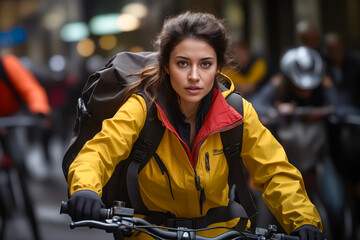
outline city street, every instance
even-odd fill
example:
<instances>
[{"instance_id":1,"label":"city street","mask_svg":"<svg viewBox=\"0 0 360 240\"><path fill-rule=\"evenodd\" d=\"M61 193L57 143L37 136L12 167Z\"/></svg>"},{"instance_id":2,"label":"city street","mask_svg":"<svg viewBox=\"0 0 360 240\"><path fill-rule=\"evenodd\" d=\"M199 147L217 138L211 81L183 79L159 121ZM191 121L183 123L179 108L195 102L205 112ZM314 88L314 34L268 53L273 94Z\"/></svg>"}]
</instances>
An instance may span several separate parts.
<instances>
[{"instance_id":1,"label":"city street","mask_svg":"<svg viewBox=\"0 0 360 240\"><path fill-rule=\"evenodd\" d=\"M105 187L111 194L104 194L104 199L129 200L136 213L144 213L151 224L161 223L165 226L193 226L194 232L203 231L200 235L212 235L213 230L197 228L205 226L229 226L237 221L236 230L247 216L250 230L276 225L279 232L295 235L307 234L330 240L360 240L360 176L359 172L360 144L360 0L274 1L256 0L177 0L120 1L116 0L0 0L0 240L114 240L114 235L103 230L86 227L70 228L73 219L67 214L60 214L61 203L68 200L68 184L62 169L63 156L71 145L64 166L69 166L84 144L89 141L70 170L69 181L72 197L70 212L74 219L88 218L89 213L88 204L81 204L99 196L82 190ZM135 225L130 238L156 237L143 226L138 230ZM137 167L138 157L146 159L136 172L128 171L128 165ZM112 176L115 184L104 185ZM125 166L119 172L113 170Z\"/></svg>"}]
</instances>

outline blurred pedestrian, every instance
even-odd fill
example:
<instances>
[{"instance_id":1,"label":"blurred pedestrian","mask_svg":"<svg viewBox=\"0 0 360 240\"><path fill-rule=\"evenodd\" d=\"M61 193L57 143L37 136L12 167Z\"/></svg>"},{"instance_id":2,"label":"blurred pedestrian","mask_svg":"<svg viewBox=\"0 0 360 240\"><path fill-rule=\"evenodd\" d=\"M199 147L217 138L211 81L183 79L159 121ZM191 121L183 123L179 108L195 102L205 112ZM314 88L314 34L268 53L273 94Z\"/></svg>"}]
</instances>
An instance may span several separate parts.
<instances>
[{"instance_id":1,"label":"blurred pedestrian","mask_svg":"<svg viewBox=\"0 0 360 240\"><path fill-rule=\"evenodd\" d=\"M338 33L334 32L330 32L325 35L325 54L327 65L327 73L331 76L334 81L335 88L339 96L339 100L336 109L336 118L332 119L329 125L329 131L331 151L336 167L339 171L346 185L347 193L353 201L352 204L357 210L352 212L357 215L357 218L360 218L360 176L356 167L360 158L360 138L359 140L360 130L360 59L347 49L343 37ZM360 224L358 219L357 226Z\"/></svg>"},{"instance_id":2,"label":"blurred pedestrian","mask_svg":"<svg viewBox=\"0 0 360 240\"><path fill-rule=\"evenodd\" d=\"M269 71L268 64L264 57L260 55L253 52L249 44L246 40L241 40L233 46L235 57L235 65L238 66L224 71L233 81L235 85L236 90L240 92L245 97L250 101L254 98L259 89L264 85L268 78L268 73Z\"/></svg>"},{"instance_id":3,"label":"blurred pedestrian","mask_svg":"<svg viewBox=\"0 0 360 240\"><path fill-rule=\"evenodd\" d=\"M327 73L333 80L337 91L339 96L338 109L337 108L338 114L360 114L360 93L359 95L360 87L360 59L356 58L351 52L347 51L344 41L341 35L334 32L330 32L325 35L325 57L327 65Z\"/></svg>"},{"instance_id":4,"label":"blurred pedestrian","mask_svg":"<svg viewBox=\"0 0 360 240\"><path fill-rule=\"evenodd\" d=\"M320 32L318 28L308 20L301 20L296 26L296 32L298 39L300 43L299 45L308 47L317 51L322 55L321 38Z\"/></svg>"}]
</instances>

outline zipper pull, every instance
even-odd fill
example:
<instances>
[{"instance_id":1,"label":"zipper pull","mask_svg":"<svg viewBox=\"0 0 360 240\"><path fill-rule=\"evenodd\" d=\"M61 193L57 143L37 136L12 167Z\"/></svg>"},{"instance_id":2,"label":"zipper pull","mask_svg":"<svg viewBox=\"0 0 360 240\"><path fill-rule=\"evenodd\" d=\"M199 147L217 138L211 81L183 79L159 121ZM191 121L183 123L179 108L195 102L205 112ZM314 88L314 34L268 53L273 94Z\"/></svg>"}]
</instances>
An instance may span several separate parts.
<instances>
[{"instance_id":1,"label":"zipper pull","mask_svg":"<svg viewBox=\"0 0 360 240\"><path fill-rule=\"evenodd\" d=\"M210 171L209 155L209 154L207 151L205 154L205 158L206 170L209 171Z\"/></svg>"},{"instance_id":2,"label":"zipper pull","mask_svg":"<svg viewBox=\"0 0 360 240\"><path fill-rule=\"evenodd\" d=\"M195 172L195 181L196 189L199 190L200 190L200 197L199 201L200 207L200 213L202 216L203 207L203 203L206 201L204 189L202 187L201 189L200 178L197 174L196 170L194 170Z\"/></svg>"},{"instance_id":3,"label":"zipper pull","mask_svg":"<svg viewBox=\"0 0 360 240\"><path fill-rule=\"evenodd\" d=\"M204 189L202 188L200 192L200 213L202 216L203 208L203 204L206 200Z\"/></svg>"},{"instance_id":4,"label":"zipper pull","mask_svg":"<svg viewBox=\"0 0 360 240\"><path fill-rule=\"evenodd\" d=\"M200 178L197 174L196 170L194 170L195 172L195 182L196 188L197 190L201 190L200 179Z\"/></svg>"}]
</instances>

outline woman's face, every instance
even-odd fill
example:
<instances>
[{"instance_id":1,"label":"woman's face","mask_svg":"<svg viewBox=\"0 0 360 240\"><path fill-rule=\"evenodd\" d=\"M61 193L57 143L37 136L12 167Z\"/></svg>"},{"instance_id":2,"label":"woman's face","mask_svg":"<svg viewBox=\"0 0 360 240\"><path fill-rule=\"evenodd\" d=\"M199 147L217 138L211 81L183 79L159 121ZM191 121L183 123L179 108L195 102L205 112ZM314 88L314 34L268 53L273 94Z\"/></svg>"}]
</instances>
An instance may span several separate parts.
<instances>
[{"instance_id":1,"label":"woman's face","mask_svg":"<svg viewBox=\"0 0 360 240\"><path fill-rule=\"evenodd\" d=\"M206 41L189 38L182 41L174 47L170 54L169 65L167 71L170 76L171 85L178 95L180 100L180 107L185 115L187 109L190 110L198 106L203 98L205 96L210 92L213 87L217 70L217 57L215 51Z\"/></svg>"}]
</instances>

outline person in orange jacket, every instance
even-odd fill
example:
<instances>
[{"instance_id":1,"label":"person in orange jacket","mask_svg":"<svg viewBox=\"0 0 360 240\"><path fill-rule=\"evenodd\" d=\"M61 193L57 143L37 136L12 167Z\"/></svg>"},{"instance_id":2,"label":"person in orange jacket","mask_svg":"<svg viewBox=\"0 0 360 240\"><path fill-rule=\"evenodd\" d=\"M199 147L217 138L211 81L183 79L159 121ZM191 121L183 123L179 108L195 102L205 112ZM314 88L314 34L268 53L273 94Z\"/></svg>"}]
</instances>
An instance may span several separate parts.
<instances>
[{"instance_id":1,"label":"person in orange jacket","mask_svg":"<svg viewBox=\"0 0 360 240\"><path fill-rule=\"evenodd\" d=\"M16 130L17 123L24 124L26 120L22 119L10 118L6 120L6 117L11 117L15 115L27 115L34 116L34 125L36 122L36 127L44 128L47 124L47 117L51 111L46 92L33 74L21 62L15 55L7 53L1 54L0 71L0 118L3 118L2 125L0 125L0 143L4 153L4 158L10 160L11 164L17 168L23 173L27 173L24 157Z\"/></svg>"},{"instance_id":2,"label":"person in orange jacket","mask_svg":"<svg viewBox=\"0 0 360 240\"><path fill-rule=\"evenodd\" d=\"M8 81L12 86L18 96L13 96L15 95L11 88L4 78L5 76L0 76L0 102L2 103L0 106L0 117L9 116L14 114L22 109L22 104L19 100L23 101L26 105L31 114L39 114L48 115L50 112L50 108L45 90L39 83L35 77L21 62L17 57L11 54L7 54L1 57L1 62Z\"/></svg>"}]
</instances>

